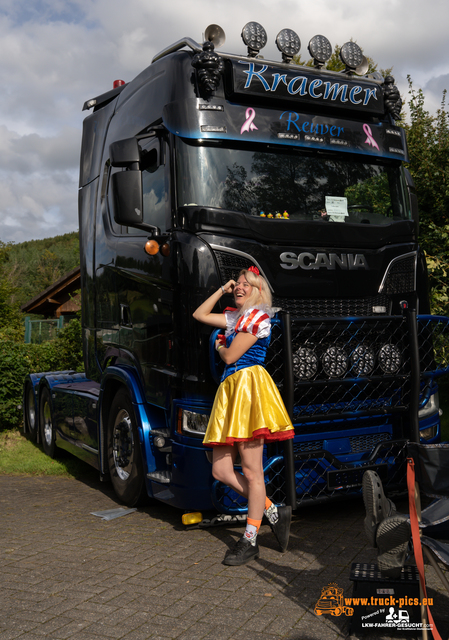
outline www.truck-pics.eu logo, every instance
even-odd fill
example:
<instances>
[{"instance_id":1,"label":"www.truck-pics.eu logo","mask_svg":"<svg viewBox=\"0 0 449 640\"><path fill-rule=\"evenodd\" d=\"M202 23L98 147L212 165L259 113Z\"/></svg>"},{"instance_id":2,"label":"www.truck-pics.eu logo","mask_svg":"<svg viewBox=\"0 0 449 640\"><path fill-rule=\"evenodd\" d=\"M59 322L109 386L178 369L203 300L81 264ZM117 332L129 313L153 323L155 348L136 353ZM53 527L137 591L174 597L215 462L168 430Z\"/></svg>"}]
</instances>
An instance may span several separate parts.
<instances>
[{"instance_id":1,"label":"www.truck-pics.eu logo","mask_svg":"<svg viewBox=\"0 0 449 640\"><path fill-rule=\"evenodd\" d=\"M380 628L397 628L413 630L431 629L433 625L420 622L413 622L411 612L412 608L418 608L422 606L433 606L433 598L424 598L421 603L419 598L406 596L400 597L394 595L393 589L389 590L388 594L379 594L379 596L363 597L344 597L344 590L335 583L329 583L326 587L322 588L321 595L314 608L315 615L353 616L355 608L361 607L364 614L360 616L361 629ZM369 610L374 608L374 612Z\"/></svg>"}]
</instances>

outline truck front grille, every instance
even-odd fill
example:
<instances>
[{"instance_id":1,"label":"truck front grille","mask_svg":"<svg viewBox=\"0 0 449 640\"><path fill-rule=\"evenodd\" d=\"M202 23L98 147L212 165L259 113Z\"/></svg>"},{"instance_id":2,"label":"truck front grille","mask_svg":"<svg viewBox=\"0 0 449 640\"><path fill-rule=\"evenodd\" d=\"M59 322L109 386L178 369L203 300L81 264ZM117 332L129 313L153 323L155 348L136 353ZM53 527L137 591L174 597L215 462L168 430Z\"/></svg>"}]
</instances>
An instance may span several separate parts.
<instances>
[{"instance_id":1,"label":"truck front grille","mask_svg":"<svg viewBox=\"0 0 449 640\"><path fill-rule=\"evenodd\" d=\"M391 439L391 433L376 433L374 434L368 434L353 436L349 437L350 453L370 452L377 444ZM293 446L294 454L324 450L324 439L318 439L316 440L309 440L305 442L295 442Z\"/></svg>"},{"instance_id":2,"label":"truck front grille","mask_svg":"<svg viewBox=\"0 0 449 640\"><path fill-rule=\"evenodd\" d=\"M221 278L223 285L231 279L237 280L239 272L243 269L247 269L252 265L254 265L254 260L249 256L247 257L243 254L225 251L219 251L215 250L214 253L218 263Z\"/></svg>"},{"instance_id":3,"label":"truck front grille","mask_svg":"<svg viewBox=\"0 0 449 640\"><path fill-rule=\"evenodd\" d=\"M405 411L409 404L410 384L410 354L405 320L401 317L386 317L382 318L354 318L349 322L343 319L291 319L291 338L294 398L293 421L299 423L348 416L376 415ZM282 392L284 383L284 363L282 330L279 325L273 323L271 343L267 354L266 368Z\"/></svg>"},{"instance_id":4,"label":"truck front grille","mask_svg":"<svg viewBox=\"0 0 449 640\"><path fill-rule=\"evenodd\" d=\"M387 316L390 312L391 301L384 295L378 295L369 297L357 299L296 299L273 297L273 306L289 312L294 316L302 318L311 317L339 317L362 316L372 316L374 307L383 307Z\"/></svg>"},{"instance_id":5,"label":"truck front grille","mask_svg":"<svg viewBox=\"0 0 449 640\"><path fill-rule=\"evenodd\" d=\"M302 318L309 317L338 317L361 316L374 316L373 308L384 308L387 315L391 312L391 303L386 295L376 295L364 298L350 299L316 299L288 298L273 296L273 306L289 312L294 316ZM215 249L214 254L217 260L222 283L224 284L231 279L237 280L239 272L243 269L247 269L254 264L254 259L240 252L221 251ZM400 261L397 266L399 270L404 261ZM389 288L393 286L389 278Z\"/></svg>"},{"instance_id":6,"label":"truck front grille","mask_svg":"<svg viewBox=\"0 0 449 640\"><path fill-rule=\"evenodd\" d=\"M416 287L416 251L402 258L395 259L388 267L383 285L381 289L383 293L390 295L401 295L415 291Z\"/></svg>"}]
</instances>

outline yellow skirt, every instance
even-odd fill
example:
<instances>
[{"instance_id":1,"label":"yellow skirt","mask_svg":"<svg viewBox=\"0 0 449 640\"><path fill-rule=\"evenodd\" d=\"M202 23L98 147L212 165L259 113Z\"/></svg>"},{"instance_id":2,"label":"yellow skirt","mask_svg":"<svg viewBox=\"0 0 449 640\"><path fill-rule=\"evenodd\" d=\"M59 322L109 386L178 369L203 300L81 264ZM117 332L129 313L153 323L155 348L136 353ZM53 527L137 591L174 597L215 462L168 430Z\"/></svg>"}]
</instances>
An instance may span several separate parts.
<instances>
[{"instance_id":1,"label":"yellow skirt","mask_svg":"<svg viewBox=\"0 0 449 640\"><path fill-rule=\"evenodd\" d=\"M239 370L225 379L220 385L217 391L203 444L212 445L231 445L236 442L262 438L266 441L284 440L294 437L294 430L280 394L272 378L262 366L257 365Z\"/></svg>"}]
</instances>

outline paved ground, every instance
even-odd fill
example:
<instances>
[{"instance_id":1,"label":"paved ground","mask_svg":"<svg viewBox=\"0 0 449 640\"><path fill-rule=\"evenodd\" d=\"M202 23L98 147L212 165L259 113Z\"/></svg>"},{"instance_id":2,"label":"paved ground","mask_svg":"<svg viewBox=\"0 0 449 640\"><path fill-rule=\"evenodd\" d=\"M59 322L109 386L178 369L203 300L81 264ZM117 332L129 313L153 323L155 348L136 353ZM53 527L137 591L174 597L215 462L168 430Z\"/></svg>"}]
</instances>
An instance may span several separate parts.
<instances>
[{"instance_id":1,"label":"paved ground","mask_svg":"<svg viewBox=\"0 0 449 640\"><path fill-rule=\"evenodd\" d=\"M93 481L86 482L64 479L0 477L0 640L26 639L117 640L175 639L182 640L332 640L346 636L349 617L315 616L313 610L324 586L335 581L350 596L349 568L353 561L375 562L375 551L368 546L363 533L364 510L362 501L302 510L294 519L289 551L281 556L268 526L262 526L260 538L261 558L243 567L227 567L221 564L224 553L241 534L242 528L237 526L185 531L178 511L161 505L149 507L108 522L89 514L118 506L110 487ZM438 584L433 573L428 570L428 595L434 597L433 613L443 640L449 637L449 597L434 589ZM367 639L410 638L411 634L389 636L370 633Z\"/></svg>"}]
</instances>

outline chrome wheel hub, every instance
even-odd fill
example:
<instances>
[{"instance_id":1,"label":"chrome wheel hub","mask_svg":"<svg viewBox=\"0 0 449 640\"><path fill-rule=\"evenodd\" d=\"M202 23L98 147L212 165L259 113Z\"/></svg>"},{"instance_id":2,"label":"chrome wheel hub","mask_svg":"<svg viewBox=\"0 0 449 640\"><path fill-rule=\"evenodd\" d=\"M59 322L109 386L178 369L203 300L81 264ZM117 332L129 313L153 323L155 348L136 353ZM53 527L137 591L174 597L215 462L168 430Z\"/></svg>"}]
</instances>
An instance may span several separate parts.
<instances>
[{"instance_id":1,"label":"chrome wheel hub","mask_svg":"<svg viewBox=\"0 0 449 640\"><path fill-rule=\"evenodd\" d=\"M117 474L121 480L127 480L131 474L133 461L133 440L132 423L128 413L124 408L118 412L114 425L112 436L112 447L114 464Z\"/></svg>"},{"instance_id":2,"label":"chrome wheel hub","mask_svg":"<svg viewBox=\"0 0 449 640\"><path fill-rule=\"evenodd\" d=\"M51 409L49 403L45 402L43 410L44 423L43 428L44 438L47 445L50 446L52 443L53 438L53 434L51 414Z\"/></svg>"},{"instance_id":3,"label":"chrome wheel hub","mask_svg":"<svg viewBox=\"0 0 449 640\"><path fill-rule=\"evenodd\" d=\"M34 396L33 389L29 387L28 394L27 402L28 410L28 417L30 429L34 431L36 424L36 417L34 400Z\"/></svg>"}]
</instances>

